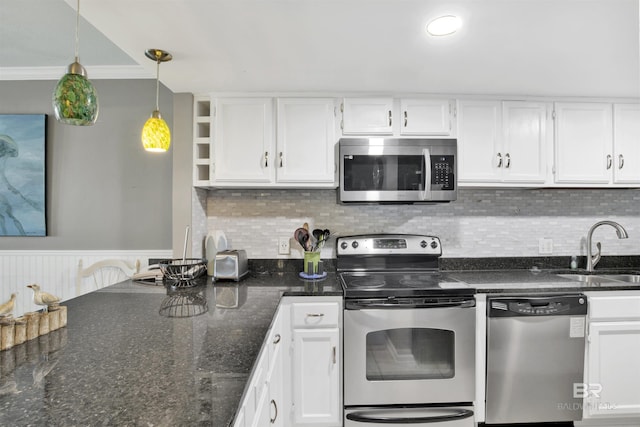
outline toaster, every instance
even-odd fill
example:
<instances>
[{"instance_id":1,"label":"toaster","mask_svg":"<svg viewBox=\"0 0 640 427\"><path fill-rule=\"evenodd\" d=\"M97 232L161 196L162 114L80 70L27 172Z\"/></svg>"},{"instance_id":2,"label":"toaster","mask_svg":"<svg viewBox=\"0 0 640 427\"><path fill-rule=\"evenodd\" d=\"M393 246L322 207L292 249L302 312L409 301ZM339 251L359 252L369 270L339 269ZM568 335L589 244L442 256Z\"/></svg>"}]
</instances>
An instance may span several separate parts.
<instances>
[{"instance_id":1,"label":"toaster","mask_svg":"<svg viewBox=\"0 0 640 427\"><path fill-rule=\"evenodd\" d=\"M227 250L218 252L215 257L214 270L214 280L229 280L238 281L248 274L248 264L247 255L245 250Z\"/></svg>"}]
</instances>

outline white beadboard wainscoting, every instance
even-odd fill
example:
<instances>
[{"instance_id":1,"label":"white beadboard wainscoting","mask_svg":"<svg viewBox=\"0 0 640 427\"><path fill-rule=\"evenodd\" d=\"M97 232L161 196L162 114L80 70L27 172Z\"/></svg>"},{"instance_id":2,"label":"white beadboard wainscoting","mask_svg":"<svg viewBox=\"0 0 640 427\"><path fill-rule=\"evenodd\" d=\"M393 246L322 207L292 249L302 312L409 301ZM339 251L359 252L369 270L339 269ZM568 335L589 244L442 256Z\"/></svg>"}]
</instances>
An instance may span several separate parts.
<instances>
[{"instance_id":1,"label":"white beadboard wainscoting","mask_svg":"<svg viewBox=\"0 0 640 427\"><path fill-rule=\"evenodd\" d=\"M25 286L34 283L39 284L43 290L60 297L64 301L89 292L95 289L91 282L84 280L81 288L77 289L78 266L81 259L85 269L97 261L108 259L118 259L126 261L133 265L139 260L141 269L147 267L149 259L172 258L172 249L165 250L118 250L46 251L28 250L14 251L0 250L0 303L7 301L13 292L17 293L16 305L14 311L14 317L20 316L26 312L38 310L42 308L33 303L33 291Z\"/></svg>"}]
</instances>

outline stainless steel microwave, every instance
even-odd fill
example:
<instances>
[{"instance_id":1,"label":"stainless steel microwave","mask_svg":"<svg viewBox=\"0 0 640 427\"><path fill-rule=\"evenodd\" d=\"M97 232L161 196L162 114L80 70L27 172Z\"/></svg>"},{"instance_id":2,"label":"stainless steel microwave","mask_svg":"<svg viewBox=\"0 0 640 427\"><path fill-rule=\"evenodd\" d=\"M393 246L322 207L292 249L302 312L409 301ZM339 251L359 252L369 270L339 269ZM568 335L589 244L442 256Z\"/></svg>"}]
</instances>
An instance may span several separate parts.
<instances>
[{"instance_id":1,"label":"stainless steel microwave","mask_svg":"<svg viewBox=\"0 0 640 427\"><path fill-rule=\"evenodd\" d=\"M339 140L339 201L345 203L421 203L454 201L457 197L457 139L424 139L378 138L371 137Z\"/></svg>"}]
</instances>

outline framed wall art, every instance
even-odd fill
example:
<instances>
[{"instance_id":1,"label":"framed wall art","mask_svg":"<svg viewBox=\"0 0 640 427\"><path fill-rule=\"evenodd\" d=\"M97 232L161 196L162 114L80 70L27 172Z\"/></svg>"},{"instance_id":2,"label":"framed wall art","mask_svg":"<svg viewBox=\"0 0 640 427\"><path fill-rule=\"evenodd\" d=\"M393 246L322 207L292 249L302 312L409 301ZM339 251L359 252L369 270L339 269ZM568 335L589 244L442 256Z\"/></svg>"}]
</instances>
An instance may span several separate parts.
<instances>
[{"instance_id":1,"label":"framed wall art","mask_svg":"<svg viewBox=\"0 0 640 427\"><path fill-rule=\"evenodd\" d=\"M0 236L46 236L46 126L47 116L43 114L36 115L26 114L15 115L7 114L0 114Z\"/></svg>"}]
</instances>

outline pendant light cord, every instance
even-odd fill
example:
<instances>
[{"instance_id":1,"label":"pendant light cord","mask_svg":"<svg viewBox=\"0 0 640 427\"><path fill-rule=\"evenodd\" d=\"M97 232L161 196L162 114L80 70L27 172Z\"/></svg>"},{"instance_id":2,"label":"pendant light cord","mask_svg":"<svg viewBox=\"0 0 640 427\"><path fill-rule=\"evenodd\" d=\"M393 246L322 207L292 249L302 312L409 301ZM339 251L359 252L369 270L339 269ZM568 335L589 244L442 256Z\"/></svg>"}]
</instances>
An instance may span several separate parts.
<instances>
[{"instance_id":1,"label":"pendant light cord","mask_svg":"<svg viewBox=\"0 0 640 427\"><path fill-rule=\"evenodd\" d=\"M79 33L80 11L80 0L77 0L77 7L76 22L75 43L75 61L79 63Z\"/></svg>"},{"instance_id":2,"label":"pendant light cord","mask_svg":"<svg viewBox=\"0 0 640 427\"><path fill-rule=\"evenodd\" d=\"M157 69L156 76L157 74L156 83L156 110L159 111L159 71L160 61L158 58L157 63Z\"/></svg>"}]
</instances>

